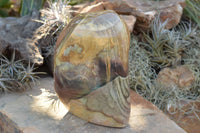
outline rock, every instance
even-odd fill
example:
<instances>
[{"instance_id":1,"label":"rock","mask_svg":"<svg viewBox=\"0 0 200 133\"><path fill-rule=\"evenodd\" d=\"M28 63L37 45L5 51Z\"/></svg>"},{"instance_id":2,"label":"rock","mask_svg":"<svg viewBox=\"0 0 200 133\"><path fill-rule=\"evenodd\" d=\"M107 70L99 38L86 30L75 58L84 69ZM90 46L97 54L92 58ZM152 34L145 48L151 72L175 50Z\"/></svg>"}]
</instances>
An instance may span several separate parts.
<instances>
[{"instance_id":1,"label":"rock","mask_svg":"<svg viewBox=\"0 0 200 133\"><path fill-rule=\"evenodd\" d=\"M102 10L103 7L106 10L113 10L122 15L132 15L136 17L137 18L136 27L138 29L146 30L149 29L150 24L153 19L160 14L160 18L162 22L166 20L168 20L168 22L166 26L167 29L169 29L177 25L179 22L182 15L183 9L185 6L185 0L171 0L157 1L137 0L96 0L95 2L91 3L90 10L89 11L95 10L98 7L99 10ZM85 7L85 13L88 8L90 7ZM98 4L99 6L99 7L97 6ZM91 9L93 7L94 9Z\"/></svg>"},{"instance_id":2,"label":"rock","mask_svg":"<svg viewBox=\"0 0 200 133\"><path fill-rule=\"evenodd\" d=\"M166 8L164 8L164 9L160 11L160 18L162 22L167 21L168 21L165 27L166 29L170 29L174 27L179 24L183 11L183 9L181 5L180 4L176 4L176 5Z\"/></svg>"},{"instance_id":3,"label":"rock","mask_svg":"<svg viewBox=\"0 0 200 133\"><path fill-rule=\"evenodd\" d=\"M200 98L198 101L198 99L195 101L181 101L181 103L180 107L182 107L181 110L176 110L176 113L175 114L171 113L173 114L168 113L168 116L172 119L181 127L186 131L189 133L199 133L200 129L200 111L199 113L200 107ZM170 109L174 111L174 109L170 108ZM189 112L187 113L184 112Z\"/></svg>"},{"instance_id":4,"label":"rock","mask_svg":"<svg viewBox=\"0 0 200 133\"><path fill-rule=\"evenodd\" d=\"M130 90L128 86L128 78L122 78L119 76L105 85L90 93L82 98L73 100L70 101L69 106L69 112L76 116L77 116L82 119L98 125L100 125L112 127L126 127L128 123L130 115ZM112 111L115 110L114 112Z\"/></svg>"},{"instance_id":5,"label":"rock","mask_svg":"<svg viewBox=\"0 0 200 133\"><path fill-rule=\"evenodd\" d=\"M86 7L82 9L80 13L85 13L92 12L103 11L104 9L104 4L103 6L102 2L100 2L98 3L93 5L87 6Z\"/></svg>"},{"instance_id":6,"label":"rock","mask_svg":"<svg viewBox=\"0 0 200 133\"><path fill-rule=\"evenodd\" d=\"M40 133L40 132L37 128L33 127L28 127L23 129L23 133Z\"/></svg>"},{"instance_id":7,"label":"rock","mask_svg":"<svg viewBox=\"0 0 200 133\"><path fill-rule=\"evenodd\" d=\"M189 88L195 80L195 78L193 74L189 69L188 67L184 66L178 66L175 68L165 68L160 71L157 78L156 82L161 85L165 87L176 86L180 87L181 88Z\"/></svg>"},{"instance_id":8,"label":"rock","mask_svg":"<svg viewBox=\"0 0 200 133\"><path fill-rule=\"evenodd\" d=\"M84 2L84 3L73 5L75 6L70 6L69 10L70 8L70 11L71 15L74 16L78 15L84 8L91 5L92 4L88 2Z\"/></svg>"},{"instance_id":9,"label":"rock","mask_svg":"<svg viewBox=\"0 0 200 133\"><path fill-rule=\"evenodd\" d=\"M128 127L122 128L112 128L100 126L93 124L87 122L69 113L64 117L60 120L55 119L47 114L48 108L51 104L48 102L53 101L52 94L55 95L53 81L53 77L40 78L40 84L35 86L24 94L13 94L11 95L7 94L0 97L0 110L4 110L12 115L14 121L21 127L34 127L38 129L42 133L187 133L183 129L178 126L175 122L171 120L161 111L154 105L146 100L142 97L132 90L130 90L131 113ZM47 109L43 112L33 111L39 108L32 105L38 99L34 97L39 97L44 99L41 101L37 101L42 108L42 105L47 107ZM52 112L54 109L62 111L64 109L56 105L52 108ZM55 115L58 113L55 110L54 114Z\"/></svg>"},{"instance_id":10,"label":"rock","mask_svg":"<svg viewBox=\"0 0 200 133\"><path fill-rule=\"evenodd\" d=\"M41 24L37 22L36 22L32 20L39 19L39 13L37 12L32 12L32 14L19 18L10 17L6 18L0 18L0 54L4 54L12 52L14 49L18 55L19 56L24 59L28 61L30 60L33 63L40 65L43 63L43 57L42 57L40 48L36 44L33 40L32 42L32 37L34 32Z\"/></svg>"},{"instance_id":11,"label":"rock","mask_svg":"<svg viewBox=\"0 0 200 133\"><path fill-rule=\"evenodd\" d=\"M102 11L106 9L113 9L113 7L110 3L106 2L98 2L100 3L92 4L92 2L90 6L88 3L88 6L83 6L85 7L81 9L80 8L78 12L80 13L84 13L93 12ZM132 15L120 15L122 18L126 23L128 27L130 32L132 32L136 21L136 18Z\"/></svg>"},{"instance_id":12,"label":"rock","mask_svg":"<svg viewBox=\"0 0 200 133\"><path fill-rule=\"evenodd\" d=\"M134 91L131 90L130 96L131 102L131 114L129 122L131 128L134 129L135 132L154 133L162 133L160 132L167 133L187 133L177 125L171 120L160 110L154 105L150 102L145 99ZM148 123L150 124L147 124Z\"/></svg>"},{"instance_id":13,"label":"rock","mask_svg":"<svg viewBox=\"0 0 200 133\"><path fill-rule=\"evenodd\" d=\"M130 34L125 23L118 14L111 10L82 14L74 17L65 29L63 30L58 38L55 51L54 62L55 89L61 101L68 107L70 100L70 114L71 113L89 122L105 126L116 127L123 127L127 125L130 112L129 91L128 83L126 79L128 75L128 56L130 41ZM112 109L116 110L114 113ZM95 104L99 106L94 106Z\"/></svg>"},{"instance_id":14,"label":"rock","mask_svg":"<svg viewBox=\"0 0 200 133\"><path fill-rule=\"evenodd\" d=\"M73 98L79 98L100 87L104 85L118 76L126 77L128 73L128 55L130 40L130 34L124 22L114 11L108 10L110 11L106 11L95 13L91 13L79 15L73 18L67 27L63 30L58 38L55 49L54 64L55 89L61 99Z\"/></svg>"},{"instance_id":15,"label":"rock","mask_svg":"<svg viewBox=\"0 0 200 133\"><path fill-rule=\"evenodd\" d=\"M136 17L135 17L131 15L120 15L123 20L124 20L127 25L130 32L131 34L132 32L136 21Z\"/></svg>"},{"instance_id":16,"label":"rock","mask_svg":"<svg viewBox=\"0 0 200 133\"><path fill-rule=\"evenodd\" d=\"M23 133L17 125L4 113L3 114L0 110L0 133Z\"/></svg>"}]
</instances>

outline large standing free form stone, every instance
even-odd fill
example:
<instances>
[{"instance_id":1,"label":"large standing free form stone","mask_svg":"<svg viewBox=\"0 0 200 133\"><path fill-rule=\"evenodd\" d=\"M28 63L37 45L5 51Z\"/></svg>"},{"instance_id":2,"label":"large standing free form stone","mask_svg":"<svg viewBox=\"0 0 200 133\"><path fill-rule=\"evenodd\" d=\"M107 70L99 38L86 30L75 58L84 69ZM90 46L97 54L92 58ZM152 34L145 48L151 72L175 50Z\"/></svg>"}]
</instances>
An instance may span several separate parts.
<instances>
[{"instance_id":1,"label":"large standing free form stone","mask_svg":"<svg viewBox=\"0 0 200 133\"><path fill-rule=\"evenodd\" d=\"M59 37L56 46L54 61L54 69L55 89L60 99L65 105L71 107L70 112L90 122L107 126L121 127L125 126L128 121L130 111L129 98L129 89L127 80L128 70L128 55L130 40L129 30L123 20L113 11L104 11L93 13L83 14L76 16L62 32ZM113 109L118 110L113 113ZM74 102L70 102L72 98Z\"/></svg>"}]
</instances>

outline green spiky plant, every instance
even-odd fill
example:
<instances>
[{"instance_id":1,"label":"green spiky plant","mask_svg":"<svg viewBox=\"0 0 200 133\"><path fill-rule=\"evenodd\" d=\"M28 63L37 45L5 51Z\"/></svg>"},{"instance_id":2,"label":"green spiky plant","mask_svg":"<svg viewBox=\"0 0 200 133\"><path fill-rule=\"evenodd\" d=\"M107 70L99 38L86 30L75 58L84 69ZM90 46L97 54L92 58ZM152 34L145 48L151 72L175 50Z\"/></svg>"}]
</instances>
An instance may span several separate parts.
<instances>
[{"instance_id":1,"label":"green spiky plant","mask_svg":"<svg viewBox=\"0 0 200 133\"><path fill-rule=\"evenodd\" d=\"M34 72L35 69L37 69L34 65L33 63L32 66L29 60L28 66L26 67L27 68L23 67L21 72L19 72L18 77L18 81L19 79L21 83L25 85L27 84L28 85L31 87L30 83L32 82L34 85L38 82L38 79L41 78L37 75L42 74L46 74L43 72Z\"/></svg>"},{"instance_id":2,"label":"green spiky plant","mask_svg":"<svg viewBox=\"0 0 200 133\"><path fill-rule=\"evenodd\" d=\"M9 82L12 82L12 79L7 76L8 75L2 74L5 72L1 70L3 70L2 68L0 71L0 94L3 92L5 92L9 91L10 87L9 85L8 87Z\"/></svg>"},{"instance_id":3,"label":"green spiky plant","mask_svg":"<svg viewBox=\"0 0 200 133\"><path fill-rule=\"evenodd\" d=\"M11 59L6 58L3 54L0 59L1 63L1 68L9 75L11 76L9 77L15 78L14 75L15 77L15 73L17 73L21 70L23 66L22 64L22 60L15 60L15 51L14 51L11 57Z\"/></svg>"},{"instance_id":4,"label":"green spiky plant","mask_svg":"<svg viewBox=\"0 0 200 133\"><path fill-rule=\"evenodd\" d=\"M15 52L14 51L10 59L3 55L0 56L0 95L1 93L14 92L21 92L23 91L30 86L31 83L35 84L38 78L39 78L38 74L45 74L42 72L34 72L35 69L34 64L31 67L30 62L27 66L23 61L24 60L16 60L15 56Z\"/></svg>"},{"instance_id":5,"label":"green spiky plant","mask_svg":"<svg viewBox=\"0 0 200 133\"><path fill-rule=\"evenodd\" d=\"M197 28L192 26L192 24L187 22L183 22L176 27L170 30L165 29L166 22L160 22L159 17L151 23L151 32L143 33L143 38L138 41L133 41L137 38L132 36L132 43L131 43L129 56L130 58L129 63L130 83L130 87L149 101L151 102L168 114L175 114L179 112L186 114L192 114L190 113L198 114L200 111L197 106L189 103L189 109L187 110L184 109L183 102L190 103L195 102L200 103L200 68L200 62L198 58L200 57L200 47L199 32ZM175 67L181 65L185 65L189 67L193 72L195 76L195 83L192 84L191 88L187 88L183 89L178 86L171 86L167 87L159 84L155 81L158 73L162 68L169 67ZM200 120L198 115L195 116Z\"/></svg>"},{"instance_id":6,"label":"green spiky plant","mask_svg":"<svg viewBox=\"0 0 200 133\"><path fill-rule=\"evenodd\" d=\"M160 20L158 16L151 24L151 29L149 32L145 33L143 33L144 37L144 42L139 42L140 45L146 49L146 52L150 58L152 63L153 67L163 68L164 67L170 66L174 64L180 64L181 59L181 55L183 51L186 44L182 44L181 38L182 39L180 32L178 32L174 29L170 30L165 29L167 22L168 21L162 22Z\"/></svg>"},{"instance_id":7,"label":"green spiky plant","mask_svg":"<svg viewBox=\"0 0 200 133\"><path fill-rule=\"evenodd\" d=\"M168 114L172 114L172 115L177 113L180 112L186 115L187 114L191 114L195 112L196 113L200 111L195 105L189 104L189 109L187 110L184 109L183 102L199 102L200 104L200 101L196 101L200 98L200 92L199 88L200 82L199 83L200 75L198 74L194 85L189 89L184 89L180 88L177 86L173 86L166 88L166 86L159 85L156 81L156 77L157 75L155 71L151 66L152 61L151 63L149 56L145 53L145 49L144 49L140 47L136 43L131 45L130 52L130 56L131 54L129 63L130 79L130 87L146 99ZM200 72L198 68L198 72L196 70L196 73ZM195 117L198 118L198 115ZM180 119L182 118L181 116Z\"/></svg>"}]
</instances>

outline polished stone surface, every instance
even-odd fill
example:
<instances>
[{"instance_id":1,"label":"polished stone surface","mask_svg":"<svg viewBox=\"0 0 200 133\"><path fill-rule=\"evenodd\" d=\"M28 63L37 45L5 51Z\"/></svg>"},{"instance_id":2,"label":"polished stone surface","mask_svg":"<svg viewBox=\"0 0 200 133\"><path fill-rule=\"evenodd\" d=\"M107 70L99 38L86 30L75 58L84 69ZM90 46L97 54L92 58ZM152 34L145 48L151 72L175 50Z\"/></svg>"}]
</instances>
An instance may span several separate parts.
<instances>
[{"instance_id":1,"label":"polished stone surface","mask_svg":"<svg viewBox=\"0 0 200 133\"><path fill-rule=\"evenodd\" d=\"M69 99L73 99L80 98L86 95L102 86L116 78L117 76L126 77L128 74L128 55L130 40L130 34L126 25L124 22L114 11L109 10L107 11L93 13L83 14L76 16L62 32L59 37L56 46L54 62L55 78L55 89L57 93L61 100L67 103Z\"/></svg>"}]
</instances>

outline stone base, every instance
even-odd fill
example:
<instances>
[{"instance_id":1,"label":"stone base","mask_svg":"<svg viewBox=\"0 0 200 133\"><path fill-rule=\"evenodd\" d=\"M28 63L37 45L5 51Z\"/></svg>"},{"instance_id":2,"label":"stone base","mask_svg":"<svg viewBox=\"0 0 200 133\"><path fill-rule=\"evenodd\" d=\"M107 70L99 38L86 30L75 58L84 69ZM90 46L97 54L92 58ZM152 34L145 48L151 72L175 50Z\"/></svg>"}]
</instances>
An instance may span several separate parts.
<instances>
[{"instance_id":1,"label":"stone base","mask_svg":"<svg viewBox=\"0 0 200 133\"><path fill-rule=\"evenodd\" d=\"M23 133L17 125L5 114L0 111L0 133Z\"/></svg>"},{"instance_id":2,"label":"stone base","mask_svg":"<svg viewBox=\"0 0 200 133\"><path fill-rule=\"evenodd\" d=\"M100 125L112 127L123 127L127 126L129 120L130 112L130 97L128 83L128 78L116 77L118 78L116 78L105 85L99 88L88 95L82 98L75 100L71 100L69 104L70 104L70 113L71 113L77 116L82 119L98 125Z\"/></svg>"},{"instance_id":3,"label":"stone base","mask_svg":"<svg viewBox=\"0 0 200 133\"><path fill-rule=\"evenodd\" d=\"M30 90L26 92L21 94L17 94L5 95L0 97L0 110L3 110L12 116L12 120L16 122L20 128L29 127L34 127L38 129L42 133L185 133L185 131L181 128L173 121L169 119L166 115L151 103L146 100L135 92L131 90L130 93L130 98L131 108L130 117L128 125L124 128L113 128L95 125L81 119L69 113L62 119L60 120L55 119L46 112L35 111L36 106L33 106L33 102L35 102L35 96L42 98L44 101L37 101L42 104L45 100L45 96L49 96L51 94L56 94L52 91L54 90L53 79L54 78L49 77L40 79L40 84L34 87ZM59 114L52 108L52 112L54 115ZM65 111L60 107L56 107L56 110ZM41 111L49 111L47 109Z\"/></svg>"}]
</instances>

